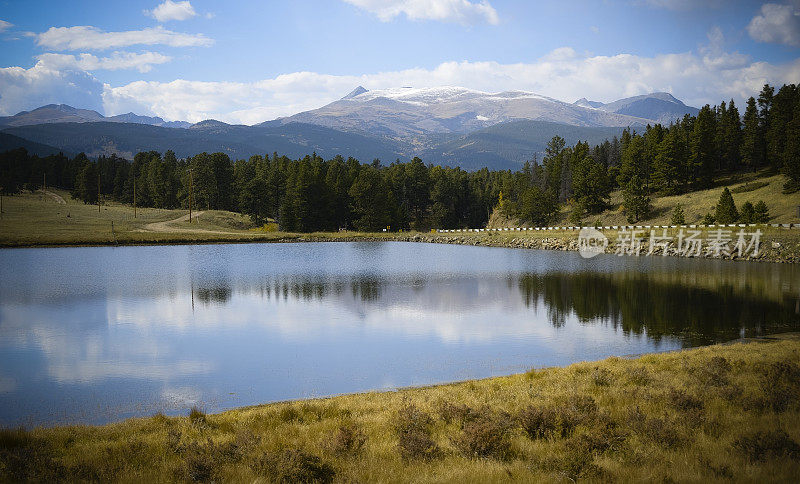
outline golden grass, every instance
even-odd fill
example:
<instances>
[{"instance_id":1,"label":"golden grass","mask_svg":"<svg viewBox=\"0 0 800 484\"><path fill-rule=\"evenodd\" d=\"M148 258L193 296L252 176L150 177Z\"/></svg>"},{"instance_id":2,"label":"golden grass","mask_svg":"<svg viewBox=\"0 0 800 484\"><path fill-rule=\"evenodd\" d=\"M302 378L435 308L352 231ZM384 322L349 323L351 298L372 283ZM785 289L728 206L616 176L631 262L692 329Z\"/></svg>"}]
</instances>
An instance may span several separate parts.
<instances>
[{"instance_id":1,"label":"golden grass","mask_svg":"<svg viewBox=\"0 0 800 484\"><path fill-rule=\"evenodd\" d=\"M248 482L331 480L338 482L474 482L603 480L636 481L718 481L722 480L795 482L800 470L800 337L788 335L777 339L746 344L719 345L672 353L647 355L634 359L615 358L497 378L439 386L258 406L209 415L194 411L191 418L158 415L99 427L77 426L0 432L0 480L83 480L163 482L197 480Z\"/></svg>"},{"instance_id":2,"label":"golden grass","mask_svg":"<svg viewBox=\"0 0 800 484\"><path fill-rule=\"evenodd\" d=\"M732 192L735 204L739 208L748 201L755 205L759 200L763 200L769 209L771 219L768 223L799 223L798 206L800 206L800 194L782 194L782 188L786 179L783 175L761 176L754 174L741 174L734 177L717 180L717 185L713 188L680 195L660 197L652 197L652 212L650 217L638 224L663 225L671 224L673 210L679 203L683 208L686 224L699 224L707 213L713 214L723 189L727 186ZM600 214L587 216L584 221L584 225L591 225L598 219L602 225L628 225L626 217L621 208L622 193L618 191L611 194L611 208ZM746 187L759 187L755 189L737 193ZM564 220L568 219L569 209L564 212Z\"/></svg>"}]
</instances>

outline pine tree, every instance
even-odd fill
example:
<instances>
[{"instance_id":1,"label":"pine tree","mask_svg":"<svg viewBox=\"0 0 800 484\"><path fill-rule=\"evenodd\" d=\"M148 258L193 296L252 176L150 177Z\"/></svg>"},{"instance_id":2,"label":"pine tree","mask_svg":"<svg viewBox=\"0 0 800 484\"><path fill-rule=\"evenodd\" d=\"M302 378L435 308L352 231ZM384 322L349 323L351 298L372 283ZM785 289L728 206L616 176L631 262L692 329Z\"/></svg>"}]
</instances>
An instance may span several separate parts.
<instances>
[{"instance_id":1,"label":"pine tree","mask_svg":"<svg viewBox=\"0 0 800 484\"><path fill-rule=\"evenodd\" d=\"M755 98L751 97L748 100L743 121L742 138L740 149L741 163L754 171L763 164L763 142L756 102Z\"/></svg>"},{"instance_id":2,"label":"pine tree","mask_svg":"<svg viewBox=\"0 0 800 484\"><path fill-rule=\"evenodd\" d=\"M730 191L726 186L721 195L719 201L715 209L715 219L718 224L731 224L737 221L739 217L739 215Z\"/></svg>"},{"instance_id":3,"label":"pine tree","mask_svg":"<svg viewBox=\"0 0 800 484\"><path fill-rule=\"evenodd\" d=\"M754 217L753 219L754 223L767 223L770 219L768 208L764 201L760 200L754 207Z\"/></svg>"},{"instance_id":4,"label":"pine tree","mask_svg":"<svg viewBox=\"0 0 800 484\"><path fill-rule=\"evenodd\" d=\"M349 191L352 202L352 209L355 217L354 224L357 229L363 231L379 231L389 225L391 218L391 209L388 189L379 170L372 167L364 167L355 180Z\"/></svg>"},{"instance_id":5,"label":"pine tree","mask_svg":"<svg viewBox=\"0 0 800 484\"><path fill-rule=\"evenodd\" d=\"M793 193L800 190L800 96L797 96L794 107L792 119L788 124L786 128L786 140L783 158L782 172L787 178L783 188L785 193Z\"/></svg>"},{"instance_id":6,"label":"pine tree","mask_svg":"<svg viewBox=\"0 0 800 484\"><path fill-rule=\"evenodd\" d=\"M723 122L724 128L722 131L722 144L721 149L722 165L723 169L732 170L738 169L741 163L740 150L742 134L741 122L739 112L732 98L729 103L725 118Z\"/></svg>"},{"instance_id":7,"label":"pine tree","mask_svg":"<svg viewBox=\"0 0 800 484\"><path fill-rule=\"evenodd\" d=\"M698 114L690 139L690 160L693 172L692 178L698 188L704 188L710 186L712 182L716 159L715 150L715 141L716 125L715 116L709 105L705 105Z\"/></svg>"},{"instance_id":8,"label":"pine tree","mask_svg":"<svg viewBox=\"0 0 800 484\"><path fill-rule=\"evenodd\" d=\"M623 206L629 223L634 223L644 219L649 215L650 209L650 200L647 191L638 175L634 175L629 181L623 192Z\"/></svg>"},{"instance_id":9,"label":"pine tree","mask_svg":"<svg viewBox=\"0 0 800 484\"><path fill-rule=\"evenodd\" d=\"M681 205L677 204L674 209L672 215L671 221L671 225L683 225L686 223L685 220L684 212Z\"/></svg>"},{"instance_id":10,"label":"pine tree","mask_svg":"<svg viewBox=\"0 0 800 484\"><path fill-rule=\"evenodd\" d=\"M753 204L749 200L741 206L739 221L747 224L754 223L754 219L755 213Z\"/></svg>"},{"instance_id":11,"label":"pine tree","mask_svg":"<svg viewBox=\"0 0 800 484\"><path fill-rule=\"evenodd\" d=\"M678 128L673 126L667 133L659 145L653 164L653 189L663 194L668 195L675 194L678 189L677 184L679 180L682 146L681 141L678 137Z\"/></svg>"},{"instance_id":12,"label":"pine tree","mask_svg":"<svg viewBox=\"0 0 800 484\"><path fill-rule=\"evenodd\" d=\"M783 85L772 99L769 115L768 129L765 133L767 159L771 166L779 168L784 165L784 161L785 149L787 141L787 130L788 126L792 120L795 101L797 97L797 90L795 84Z\"/></svg>"}]
</instances>

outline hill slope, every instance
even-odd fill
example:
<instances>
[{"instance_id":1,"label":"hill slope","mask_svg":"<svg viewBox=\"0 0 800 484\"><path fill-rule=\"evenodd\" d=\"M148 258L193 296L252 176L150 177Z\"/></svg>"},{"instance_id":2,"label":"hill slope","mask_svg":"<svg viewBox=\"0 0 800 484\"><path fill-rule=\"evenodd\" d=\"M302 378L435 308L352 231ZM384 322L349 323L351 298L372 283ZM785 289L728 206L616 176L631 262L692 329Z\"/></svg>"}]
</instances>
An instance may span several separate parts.
<instances>
[{"instance_id":1,"label":"hill slope","mask_svg":"<svg viewBox=\"0 0 800 484\"><path fill-rule=\"evenodd\" d=\"M8 151L20 148L26 149L29 154L34 154L43 157L64 152L65 155L72 156L67 152L58 148L51 146L31 141L8 133L0 132L0 152Z\"/></svg>"}]
</instances>

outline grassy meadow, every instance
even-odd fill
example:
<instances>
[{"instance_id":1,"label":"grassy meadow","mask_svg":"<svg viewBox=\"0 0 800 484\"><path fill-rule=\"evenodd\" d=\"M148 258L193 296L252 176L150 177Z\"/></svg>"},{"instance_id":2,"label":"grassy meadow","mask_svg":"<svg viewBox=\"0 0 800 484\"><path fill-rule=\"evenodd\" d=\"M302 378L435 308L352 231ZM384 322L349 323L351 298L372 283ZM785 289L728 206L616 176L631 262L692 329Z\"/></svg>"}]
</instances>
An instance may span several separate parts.
<instances>
[{"instance_id":1,"label":"grassy meadow","mask_svg":"<svg viewBox=\"0 0 800 484\"><path fill-rule=\"evenodd\" d=\"M444 233L394 232L369 233L350 231L343 232L291 233L278 231L276 223L270 223L261 227L255 227L247 216L234 212L214 210L194 211L192 224L188 220L188 211L147 208L137 208L135 217L133 207L115 202L104 203L99 211L96 205L87 205L70 197L68 191L51 190L47 193L38 191L3 197L3 212L0 218L0 247L14 247L68 245L117 245L187 243L370 240L400 240L565 250L577 247L577 232L573 230ZM762 227L760 261L800 262L800 230L767 227ZM789 213L794 199L786 195L777 196L780 185L779 177L742 182L757 185L758 189L733 194L738 203L743 194L753 201L772 195L783 204L771 222L778 223L796 222ZM694 197L699 201L690 208L681 197L656 198L653 203L665 214L670 213L674 203L682 202L689 224L695 215L706 212L705 205L715 203L721 188L684 195ZM622 214L618 212L615 216L586 219L584 223L599 221L604 225L627 224ZM518 226L517 222L499 217L496 210L488 226ZM669 224L669 216L665 216L641 223ZM612 242L617 238L616 230L604 231ZM702 229L702 238L708 238L710 229ZM778 206L769 201L770 213Z\"/></svg>"},{"instance_id":2,"label":"grassy meadow","mask_svg":"<svg viewBox=\"0 0 800 484\"><path fill-rule=\"evenodd\" d=\"M258 406L206 416L200 408L181 418L158 415L98 427L80 426L20 430L7 429L0 432L0 479L10 482L29 480L185 482L190 481L245 482L569 482L577 480L626 481L746 481L795 482L800 470L800 336L784 335L772 339L699 348L684 351L581 363L562 368L536 369L523 374L446 385Z\"/></svg>"},{"instance_id":3,"label":"grassy meadow","mask_svg":"<svg viewBox=\"0 0 800 484\"><path fill-rule=\"evenodd\" d=\"M717 179L714 188L706 189L673 196L651 196L651 213L648 218L636 223L640 225L670 225L675 207L680 205L683 211L686 224L701 224L704 216L709 213L713 215L721 194L725 187L730 189L738 210L746 202L750 202L754 205L762 199L769 208L770 219L768 223L799 223L798 208L800 204L800 193L784 194L782 189L786 179L783 175L770 174L767 170L757 173L737 174ZM582 225L594 225L596 221L600 226L629 225L622 207L623 198L621 191L613 191L611 195L608 209L599 214L587 215L582 221ZM519 226L519 222L505 218L495 211L489 224L490 227ZM553 225L572 224L568 222L573 207L569 204L565 204L559 214L560 222Z\"/></svg>"}]
</instances>

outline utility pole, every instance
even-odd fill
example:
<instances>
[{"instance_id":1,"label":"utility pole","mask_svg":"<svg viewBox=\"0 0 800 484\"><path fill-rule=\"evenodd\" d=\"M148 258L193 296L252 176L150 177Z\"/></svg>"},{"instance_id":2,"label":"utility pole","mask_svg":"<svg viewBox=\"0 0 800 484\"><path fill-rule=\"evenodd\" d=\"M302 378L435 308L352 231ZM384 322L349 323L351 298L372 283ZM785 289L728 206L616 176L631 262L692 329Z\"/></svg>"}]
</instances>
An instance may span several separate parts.
<instances>
[{"instance_id":1,"label":"utility pole","mask_svg":"<svg viewBox=\"0 0 800 484\"><path fill-rule=\"evenodd\" d=\"M134 217L135 219L137 215L136 208L136 178L134 174L133 187L133 203L134 213Z\"/></svg>"},{"instance_id":2,"label":"utility pole","mask_svg":"<svg viewBox=\"0 0 800 484\"><path fill-rule=\"evenodd\" d=\"M189 171L190 181L190 186L189 207L189 222L191 225L192 221L192 209L193 187L193 179L192 170L190 167Z\"/></svg>"},{"instance_id":3,"label":"utility pole","mask_svg":"<svg viewBox=\"0 0 800 484\"><path fill-rule=\"evenodd\" d=\"M45 192L47 187L46 182L46 172L44 172L43 175L43 189Z\"/></svg>"}]
</instances>

